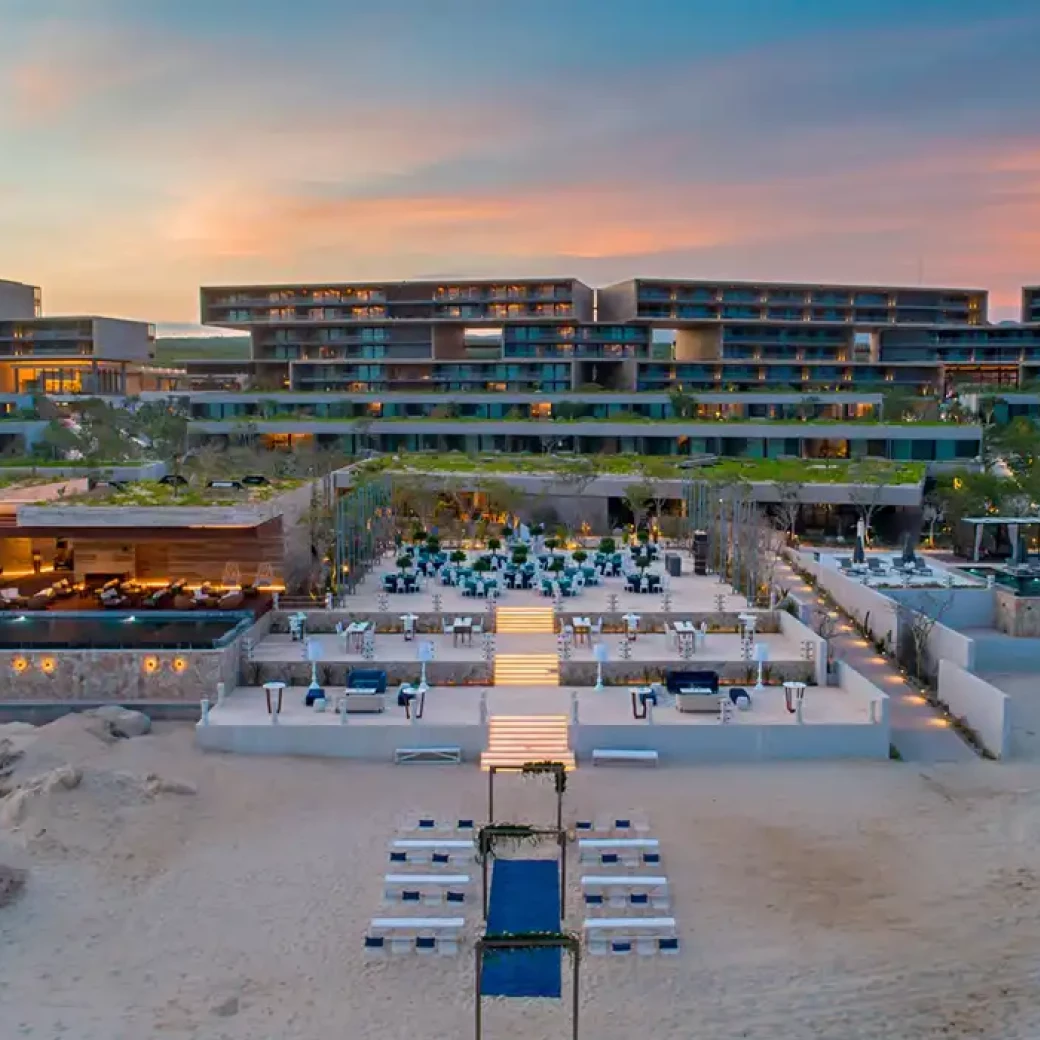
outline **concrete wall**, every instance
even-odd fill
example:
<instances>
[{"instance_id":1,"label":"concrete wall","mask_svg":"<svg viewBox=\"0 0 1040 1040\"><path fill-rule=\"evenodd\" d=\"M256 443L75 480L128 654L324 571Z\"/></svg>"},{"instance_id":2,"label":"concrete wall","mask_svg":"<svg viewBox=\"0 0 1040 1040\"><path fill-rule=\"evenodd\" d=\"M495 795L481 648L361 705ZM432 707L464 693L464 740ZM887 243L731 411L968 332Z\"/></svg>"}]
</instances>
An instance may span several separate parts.
<instances>
[{"instance_id":1,"label":"concrete wall","mask_svg":"<svg viewBox=\"0 0 1040 1040\"><path fill-rule=\"evenodd\" d=\"M956 630L994 627L996 615L995 590L981 587L977 588L894 589L886 590L886 594L899 603L932 616L937 609L941 610L941 621L943 625Z\"/></svg>"},{"instance_id":2,"label":"concrete wall","mask_svg":"<svg viewBox=\"0 0 1040 1040\"><path fill-rule=\"evenodd\" d=\"M150 360L154 352L154 343L149 337L149 327L147 323L113 318L95 317L93 321L94 333L94 356L99 359L128 360L143 362Z\"/></svg>"},{"instance_id":3,"label":"concrete wall","mask_svg":"<svg viewBox=\"0 0 1040 1040\"><path fill-rule=\"evenodd\" d=\"M944 659L972 672L976 665L976 643L974 639L941 623L936 623L929 635L927 653L930 671L934 671Z\"/></svg>"},{"instance_id":4,"label":"concrete wall","mask_svg":"<svg viewBox=\"0 0 1040 1040\"><path fill-rule=\"evenodd\" d=\"M121 704L124 700L144 701L198 701L203 697L213 697L218 681L233 685L237 670L239 650L235 644L219 650L190 650L178 651L156 650L94 650L0 651L0 697L5 701L61 701L78 700Z\"/></svg>"},{"instance_id":5,"label":"concrete wall","mask_svg":"<svg viewBox=\"0 0 1040 1040\"><path fill-rule=\"evenodd\" d=\"M12 281L0 280L0 320L15 320L32 319L35 315L35 288L31 285Z\"/></svg>"},{"instance_id":6,"label":"concrete wall","mask_svg":"<svg viewBox=\"0 0 1040 1040\"><path fill-rule=\"evenodd\" d=\"M851 758L887 759L889 754L888 724L725 725L579 725L570 727L571 744L582 764L588 764L594 749L636 749L657 750L663 764ZM422 721L414 726L348 724L344 725L298 726L286 725L197 725L196 743L201 749L251 754L271 754L343 757L390 762L396 748L450 746L461 747L465 761L476 762L487 743L486 727L479 725L436 726Z\"/></svg>"},{"instance_id":7,"label":"concrete wall","mask_svg":"<svg viewBox=\"0 0 1040 1040\"><path fill-rule=\"evenodd\" d=\"M816 684L820 686L827 686L827 666L828 654L827 641L816 633L805 624L784 611L778 611L777 616L779 621L781 633L786 637L795 641L799 644L807 641L812 643L815 648L814 655L814 679Z\"/></svg>"},{"instance_id":8,"label":"concrete wall","mask_svg":"<svg viewBox=\"0 0 1040 1040\"><path fill-rule=\"evenodd\" d=\"M1030 638L1040 637L1040 598L1017 596L1010 590L998 586L994 589L995 601L995 627L1006 634L1017 637Z\"/></svg>"},{"instance_id":9,"label":"concrete wall","mask_svg":"<svg viewBox=\"0 0 1040 1040\"><path fill-rule=\"evenodd\" d=\"M1040 639L1010 637L999 632L991 635L974 634L975 654L973 671L981 673L1023 671L1040 673Z\"/></svg>"},{"instance_id":10,"label":"concrete wall","mask_svg":"<svg viewBox=\"0 0 1040 1040\"><path fill-rule=\"evenodd\" d=\"M865 619L874 638L887 639L894 648L897 644L899 628L896 602L857 581L850 580L835 569L815 561L811 552L797 553L797 564L815 576L820 586L831 594L839 605L850 615L862 623Z\"/></svg>"},{"instance_id":11,"label":"concrete wall","mask_svg":"<svg viewBox=\"0 0 1040 1040\"><path fill-rule=\"evenodd\" d=\"M938 696L954 716L962 717L976 734L987 751L1000 759L1008 756L1011 744L1011 703L1007 695L981 678L968 672L951 661L945 659L939 663Z\"/></svg>"}]
</instances>

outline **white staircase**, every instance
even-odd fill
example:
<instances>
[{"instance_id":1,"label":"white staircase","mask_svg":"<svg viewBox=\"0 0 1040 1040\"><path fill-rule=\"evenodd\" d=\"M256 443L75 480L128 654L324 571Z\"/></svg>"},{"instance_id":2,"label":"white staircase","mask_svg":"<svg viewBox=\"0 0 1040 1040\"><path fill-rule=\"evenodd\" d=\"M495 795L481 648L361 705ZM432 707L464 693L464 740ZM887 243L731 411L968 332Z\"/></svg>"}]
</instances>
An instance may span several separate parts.
<instances>
[{"instance_id":1,"label":"white staircase","mask_svg":"<svg viewBox=\"0 0 1040 1040\"><path fill-rule=\"evenodd\" d=\"M557 654L544 654L528 653L524 654L497 654L494 659L494 686L530 687L559 685L559 660Z\"/></svg>"},{"instance_id":2,"label":"white staircase","mask_svg":"<svg viewBox=\"0 0 1040 1040\"><path fill-rule=\"evenodd\" d=\"M566 769L573 770L576 766L574 755L569 746L569 720L567 715L530 715L522 716L494 715L489 718L489 740L487 749L481 754L481 768L486 770L491 766L520 769L525 763L550 761L563 763Z\"/></svg>"},{"instance_id":3,"label":"white staircase","mask_svg":"<svg viewBox=\"0 0 1040 1040\"><path fill-rule=\"evenodd\" d=\"M496 631L500 634L553 634L555 630L555 619L552 607L514 607L498 606L496 614Z\"/></svg>"}]
</instances>

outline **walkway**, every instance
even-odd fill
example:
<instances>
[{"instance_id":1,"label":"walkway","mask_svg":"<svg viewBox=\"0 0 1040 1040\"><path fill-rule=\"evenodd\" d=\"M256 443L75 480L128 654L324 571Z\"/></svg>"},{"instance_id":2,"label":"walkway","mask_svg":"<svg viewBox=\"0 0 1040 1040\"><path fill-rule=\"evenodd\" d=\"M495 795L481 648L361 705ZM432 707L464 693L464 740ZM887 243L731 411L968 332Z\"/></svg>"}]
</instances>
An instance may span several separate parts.
<instances>
[{"instance_id":1,"label":"walkway","mask_svg":"<svg viewBox=\"0 0 1040 1040\"><path fill-rule=\"evenodd\" d=\"M555 860L496 860L494 863L486 934L490 936L503 934L558 933L560 929L559 863ZM484 996L537 997L560 997L562 992L561 973L561 950L557 948L485 950L481 991Z\"/></svg>"},{"instance_id":2,"label":"walkway","mask_svg":"<svg viewBox=\"0 0 1040 1040\"><path fill-rule=\"evenodd\" d=\"M886 658L881 657L851 626L851 619L842 612L848 630L839 632L831 638L834 659L843 661L890 695L891 742L903 760L921 763L955 762L975 760L975 752L954 729L950 728L945 718L921 696L908 687L898 669ZM823 600L783 560L777 563L776 581L791 588L793 598L814 608L823 607Z\"/></svg>"}]
</instances>

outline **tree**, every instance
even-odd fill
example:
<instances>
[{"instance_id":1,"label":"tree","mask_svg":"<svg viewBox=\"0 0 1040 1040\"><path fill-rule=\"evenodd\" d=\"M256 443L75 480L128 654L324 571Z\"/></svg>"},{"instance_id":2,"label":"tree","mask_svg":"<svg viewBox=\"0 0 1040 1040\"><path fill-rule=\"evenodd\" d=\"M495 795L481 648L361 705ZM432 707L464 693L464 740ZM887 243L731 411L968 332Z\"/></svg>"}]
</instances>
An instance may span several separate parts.
<instances>
[{"instance_id":1,"label":"tree","mask_svg":"<svg viewBox=\"0 0 1040 1040\"><path fill-rule=\"evenodd\" d=\"M801 514L801 496L804 486L801 482L793 481L775 481L774 486L779 497L779 502L776 513L776 520L788 543L793 540L797 524Z\"/></svg>"},{"instance_id":2,"label":"tree","mask_svg":"<svg viewBox=\"0 0 1040 1040\"><path fill-rule=\"evenodd\" d=\"M936 527L945 520L945 510L941 497L933 490L925 497L922 508L922 521L928 528L928 548L934 548Z\"/></svg>"},{"instance_id":3,"label":"tree","mask_svg":"<svg viewBox=\"0 0 1040 1040\"><path fill-rule=\"evenodd\" d=\"M692 419L696 418L698 407L697 399L692 395L686 393L680 388L675 388L669 395L669 399L673 417L679 419Z\"/></svg>"},{"instance_id":4,"label":"tree","mask_svg":"<svg viewBox=\"0 0 1040 1040\"><path fill-rule=\"evenodd\" d=\"M134 424L139 434L157 458L161 459L172 473L179 474L188 449L188 435L190 414L185 404L173 398L164 401L147 402L139 406L134 415Z\"/></svg>"},{"instance_id":5,"label":"tree","mask_svg":"<svg viewBox=\"0 0 1040 1040\"><path fill-rule=\"evenodd\" d=\"M1026 417L1018 417L1008 424L988 428L985 435L987 453L1004 460L1013 475L1020 479L1027 476L1035 469L1040 458L1040 428Z\"/></svg>"},{"instance_id":6,"label":"tree","mask_svg":"<svg viewBox=\"0 0 1040 1040\"><path fill-rule=\"evenodd\" d=\"M857 509L864 524L866 537L869 541L874 515L881 504L881 500L886 486L887 472L868 462L862 462L852 468L849 473L851 486L849 500Z\"/></svg>"},{"instance_id":7,"label":"tree","mask_svg":"<svg viewBox=\"0 0 1040 1040\"><path fill-rule=\"evenodd\" d=\"M639 482L635 482L626 486L623 495L623 501L632 513L634 524L637 530L645 520L647 512L652 496L652 489L645 480Z\"/></svg>"},{"instance_id":8,"label":"tree","mask_svg":"<svg viewBox=\"0 0 1040 1040\"><path fill-rule=\"evenodd\" d=\"M952 594L948 592L943 597L927 592L922 592L918 600L922 609L916 609L908 604L901 603L897 609L901 631L908 637L912 659L913 675L922 682L930 681L929 643L931 634L935 626L953 602Z\"/></svg>"}]
</instances>

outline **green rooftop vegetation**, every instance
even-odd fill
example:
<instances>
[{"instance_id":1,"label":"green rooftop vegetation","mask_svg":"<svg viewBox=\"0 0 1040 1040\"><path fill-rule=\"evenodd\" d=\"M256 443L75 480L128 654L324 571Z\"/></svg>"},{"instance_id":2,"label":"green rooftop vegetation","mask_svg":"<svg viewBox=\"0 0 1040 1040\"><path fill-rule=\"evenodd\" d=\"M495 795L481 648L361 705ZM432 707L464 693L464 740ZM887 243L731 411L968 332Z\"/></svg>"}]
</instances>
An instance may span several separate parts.
<instances>
[{"instance_id":1,"label":"green rooftop vegetation","mask_svg":"<svg viewBox=\"0 0 1040 1040\"><path fill-rule=\"evenodd\" d=\"M556 455L513 455L445 453L417 453L373 460L364 467L370 472L431 473L556 473L564 477L629 476L659 479L703 478L729 483L738 481L829 484L850 483L917 484L925 477L925 463L878 460L842 461L787 459L720 459L709 464L689 466L691 460L678 456L600 455L569 458Z\"/></svg>"},{"instance_id":2,"label":"green rooftop vegetation","mask_svg":"<svg viewBox=\"0 0 1040 1040\"><path fill-rule=\"evenodd\" d=\"M154 481L137 481L119 487L103 484L83 494L66 496L40 504L57 506L76 505L82 506L183 507L197 507L254 505L265 502L302 485L304 480L283 478L262 485L237 488L210 488L203 482L194 480L182 486Z\"/></svg>"}]
</instances>

